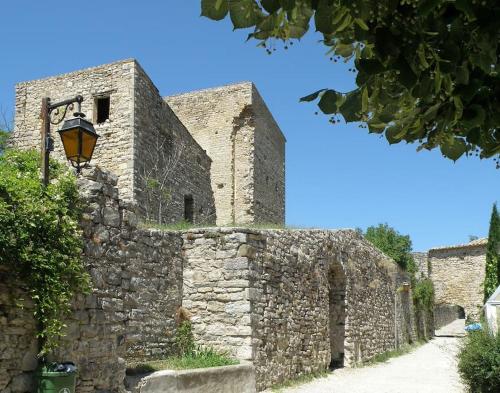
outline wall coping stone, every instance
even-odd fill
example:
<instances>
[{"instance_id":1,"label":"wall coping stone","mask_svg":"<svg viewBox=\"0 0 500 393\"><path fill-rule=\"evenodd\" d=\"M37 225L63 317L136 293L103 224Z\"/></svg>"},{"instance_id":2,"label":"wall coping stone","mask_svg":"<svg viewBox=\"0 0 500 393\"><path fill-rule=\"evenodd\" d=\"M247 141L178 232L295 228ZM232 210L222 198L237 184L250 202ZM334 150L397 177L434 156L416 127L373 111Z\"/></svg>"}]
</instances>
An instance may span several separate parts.
<instances>
[{"instance_id":1,"label":"wall coping stone","mask_svg":"<svg viewBox=\"0 0 500 393\"><path fill-rule=\"evenodd\" d=\"M241 361L241 364L226 366L196 369L180 370L161 370L148 375L140 380L136 388L132 390L135 393L168 393L172 392L199 393L215 392L222 393L256 393L255 376L255 369L252 363Z\"/></svg>"}]
</instances>

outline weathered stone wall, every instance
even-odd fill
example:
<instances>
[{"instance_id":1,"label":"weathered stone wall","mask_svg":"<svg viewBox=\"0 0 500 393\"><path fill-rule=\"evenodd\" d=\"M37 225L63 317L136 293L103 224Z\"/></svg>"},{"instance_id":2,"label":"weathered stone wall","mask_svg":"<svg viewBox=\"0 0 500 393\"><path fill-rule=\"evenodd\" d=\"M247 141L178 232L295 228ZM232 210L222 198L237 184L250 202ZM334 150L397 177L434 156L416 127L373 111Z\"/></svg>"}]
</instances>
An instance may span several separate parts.
<instances>
[{"instance_id":1,"label":"weathered stone wall","mask_svg":"<svg viewBox=\"0 0 500 393\"><path fill-rule=\"evenodd\" d=\"M254 221L258 223L274 223L285 224L285 139L277 124L255 86L252 84L252 110L255 121L255 146L254 171L255 175L254 186L254 199L255 203L254 212L255 216Z\"/></svg>"},{"instance_id":2,"label":"weathered stone wall","mask_svg":"<svg viewBox=\"0 0 500 393\"><path fill-rule=\"evenodd\" d=\"M436 307L435 316L439 319L438 311L440 306L453 305L461 306L465 311L465 316L476 320L480 314L483 301L483 285L485 273L486 249L486 245L481 243L455 247L430 249L428 255L430 266L430 278L434 284L435 292L435 303Z\"/></svg>"},{"instance_id":3,"label":"weathered stone wall","mask_svg":"<svg viewBox=\"0 0 500 393\"><path fill-rule=\"evenodd\" d=\"M132 59L118 62L38 80L23 82L16 85L15 126L12 136L12 143L17 147L25 149L33 148L39 150L41 141L40 131L41 127L40 111L42 98L50 97L53 103L74 97L79 94L83 96L82 111L94 124L96 131L100 136L94 152L92 163L113 172L118 176L121 193L121 197L126 200L133 200L133 169L134 163L132 159L133 145L133 130L134 96L133 86L135 63ZM102 124L96 124L95 99L102 96L110 96L110 118ZM55 148L54 157L60 158L65 161L65 156L60 138L57 132L61 125L52 125L52 132ZM77 107L72 111L68 111L66 118L71 118Z\"/></svg>"},{"instance_id":4,"label":"weathered stone wall","mask_svg":"<svg viewBox=\"0 0 500 393\"><path fill-rule=\"evenodd\" d=\"M413 252L411 253L414 259L417 270L415 274L415 278L419 279L428 278L429 274L428 261L428 253L426 252Z\"/></svg>"},{"instance_id":5,"label":"weathered stone wall","mask_svg":"<svg viewBox=\"0 0 500 393\"><path fill-rule=\"evenodd\" d=\"M21 83L16 86L16 119L12 142L16 147L40 149L40 113L42 97L49 97L55 102L74 97L79 93L85 98L81 109L94 124L99 137L91 164L115 173L118 177L121 198L138 203L141 216L158 221L158 215L162 215L164 222L176 222L185 218L184 196L192 196L194 202L193 217L194 222L209 224L215 222L215 207L210 181L210 158L196 142L168 106L161 98L156 88L137 62L131 59L45 79ZM100 97L110 97L110 118L103 123L97 124L95 100ZM54 156L66 160L57 131L61 126L52 126L55 148ZM71 110L65 118L73 117ZM146 189L146 182L151 186Z\"/></svg>"},{"instance_id":6,"label":"weathered stone wall","mask_svg":"<svg viewBox=\"0 0 500 393\"><path fill-rule=\"evenodd\" d=\"M116 177L94 169L79 181L86 206L82 222L84 238L84 262L92 278L92 294L75 298L73 314L67 320L67 335L62 339L60 348L50 359L59 361L72 360L79 366L77 393L99 391L122 392L126 360L158 357L171 351L173 335L175 330L175 311L181 303L182 279L182 238L180 233L141 229L137 228L137 217L132 206L119 200ZM0 334L0 390L5 393L25 393L33 383L32 372L35 366L36 344L34 340L34 324L28 303L25 309L16 308L14 301L22 296L18 288L5 286L9 281L2 279L0 289L0 323L2 327Z\"/></svg>"},{"instance_id":7,"label":"weathered stone wall","mask_svg":"<svg viewBox=\"0 0 500 393\"><path fill-rule=\"evenodd\" d=\"M267 222L284 223L284 148L285 140L279 128L252 83L246 82L237 84L178 95L164 98L196 140L207 152L212 160L211 177L216 203L218 225L241 223Z\"/></svg>"},{"instance_id":8,"label":"weathered stone wall","mask_svg":"<svg viewBox=\"0 0 500 393\"><path fill-rule=\"evenodd\" d=\"M206 153L196 142L167 104L160 96L157 89L138 63L136 63L134 84L135 98L135 108L134 123L135 135L134 144L135 180L134 184L135 198L142 210L152 218L156 219L161 216L163 222L176 222L185 219L185 197L191 196L193 201L193 222L206 225L215 223L216 217L214 198L210 180L211 160ZM150 178L156 179L166 195L162 202L163 206L159 205L158 198L148 198L151 189L147 186Z\"/></svg>"},{"instance_id":9,"label":"weathered stone wall","mask_svg":"<svg viewBox=\"0 0 500 393\"><path fill-rule=\"evenodd\" d=\"M394 304L401 273L393 262L353 231L273 230L225 229L188 231L184 234L185 250L183 304L192 314L195 334L198 340L246 359L252 359L255 364L259 389L306 372L322 370L329 366L332 360L342 360L346 366L371 358L376 354L395 348L395 344L416 339L414 318L395 317L395 313L403 315L411 311L400 310L401 302ZM330 337L335 340L333 357Z\"/></svg>"}]
</instances>

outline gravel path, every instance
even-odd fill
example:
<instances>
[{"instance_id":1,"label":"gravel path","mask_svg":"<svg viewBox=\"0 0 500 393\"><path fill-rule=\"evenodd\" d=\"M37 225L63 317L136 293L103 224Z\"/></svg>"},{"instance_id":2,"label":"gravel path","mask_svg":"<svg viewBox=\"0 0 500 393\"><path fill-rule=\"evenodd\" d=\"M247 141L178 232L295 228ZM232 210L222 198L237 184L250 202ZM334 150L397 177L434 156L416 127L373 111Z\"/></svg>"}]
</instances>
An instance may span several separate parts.
<instances>
[{"instance_id":1,"label":"gravel path","mask_svg":"<svg viewBox=\"0 0 500 393\"><path fill-rule=\"evenodd\" d=\"M285 393L464 393L465 389L461 383L457 372L455 356L460 338L450 337L437 337L410 353L373 366L358 368L346 368L337 370L327 377L318 379L313 382L296 387L281 390Z\"/></svg>"}]
</instances>

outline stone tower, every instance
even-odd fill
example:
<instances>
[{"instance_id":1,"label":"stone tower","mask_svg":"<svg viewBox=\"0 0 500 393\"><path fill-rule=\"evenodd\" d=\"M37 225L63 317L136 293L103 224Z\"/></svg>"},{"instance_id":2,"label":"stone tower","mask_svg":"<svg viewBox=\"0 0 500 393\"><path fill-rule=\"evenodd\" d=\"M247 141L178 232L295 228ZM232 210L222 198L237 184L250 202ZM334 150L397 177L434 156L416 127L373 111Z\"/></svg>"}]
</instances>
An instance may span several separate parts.
<instances>
[{"instance_id":1,"label":"stone tower","mask_svg":"<svg viewBox=\"0 0 500 393\"><path fill-rule=\"evenodd\" d=\"M228 225L247 223L272 223L283 224L285 219L285 139L280 129L256 88L250 81L168 97L164 98L196 140L212 159L211 176L212 187L214 191L218 225Z\"/></svg>"},{"instance_id":2,"label":"stone tower","mask_svg":"<svg viewBox=\"0 0 500 393\"><path fill-rule=\"evenodd\" d=\"M39 149L40 143L40 113L42 97L49 97L55 102L80 94L85 98L81 109L94 124L99 137L92 163L112 172L117 176L121 199L137 205L145 218L166 223L185 220L200 224L280 223L284 223L284 152L285 138L252 83L244 83L171 97L163 100L154 84L135 59L122 61L38 80L19 83L16 87L15 127L12 140L15 147ZM54 157L65 158L59 138L56 134L57 126L52 126L55 143ZM53 113L54 120L62 114Z\"/></svg>"}]
</instances>

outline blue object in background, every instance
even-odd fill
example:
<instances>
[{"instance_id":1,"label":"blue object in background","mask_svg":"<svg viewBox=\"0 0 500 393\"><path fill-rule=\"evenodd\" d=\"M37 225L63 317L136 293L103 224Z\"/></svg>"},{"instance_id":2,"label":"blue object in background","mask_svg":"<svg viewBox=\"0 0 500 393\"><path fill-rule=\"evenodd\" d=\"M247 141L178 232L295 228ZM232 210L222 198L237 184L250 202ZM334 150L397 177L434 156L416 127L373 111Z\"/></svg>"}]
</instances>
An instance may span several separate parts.
<instances>
[{"instance_id":1,"label":"blue object in background","mask_svg":"<svg viewBox=\"0 0 500 393\"><path fill-rule=\"evenodd\" d=\"M477 331L482 329L482 327L480 323L475 323L465 326L465 330L469 332L470 331Z\"/></svg>"}]
</instances>

